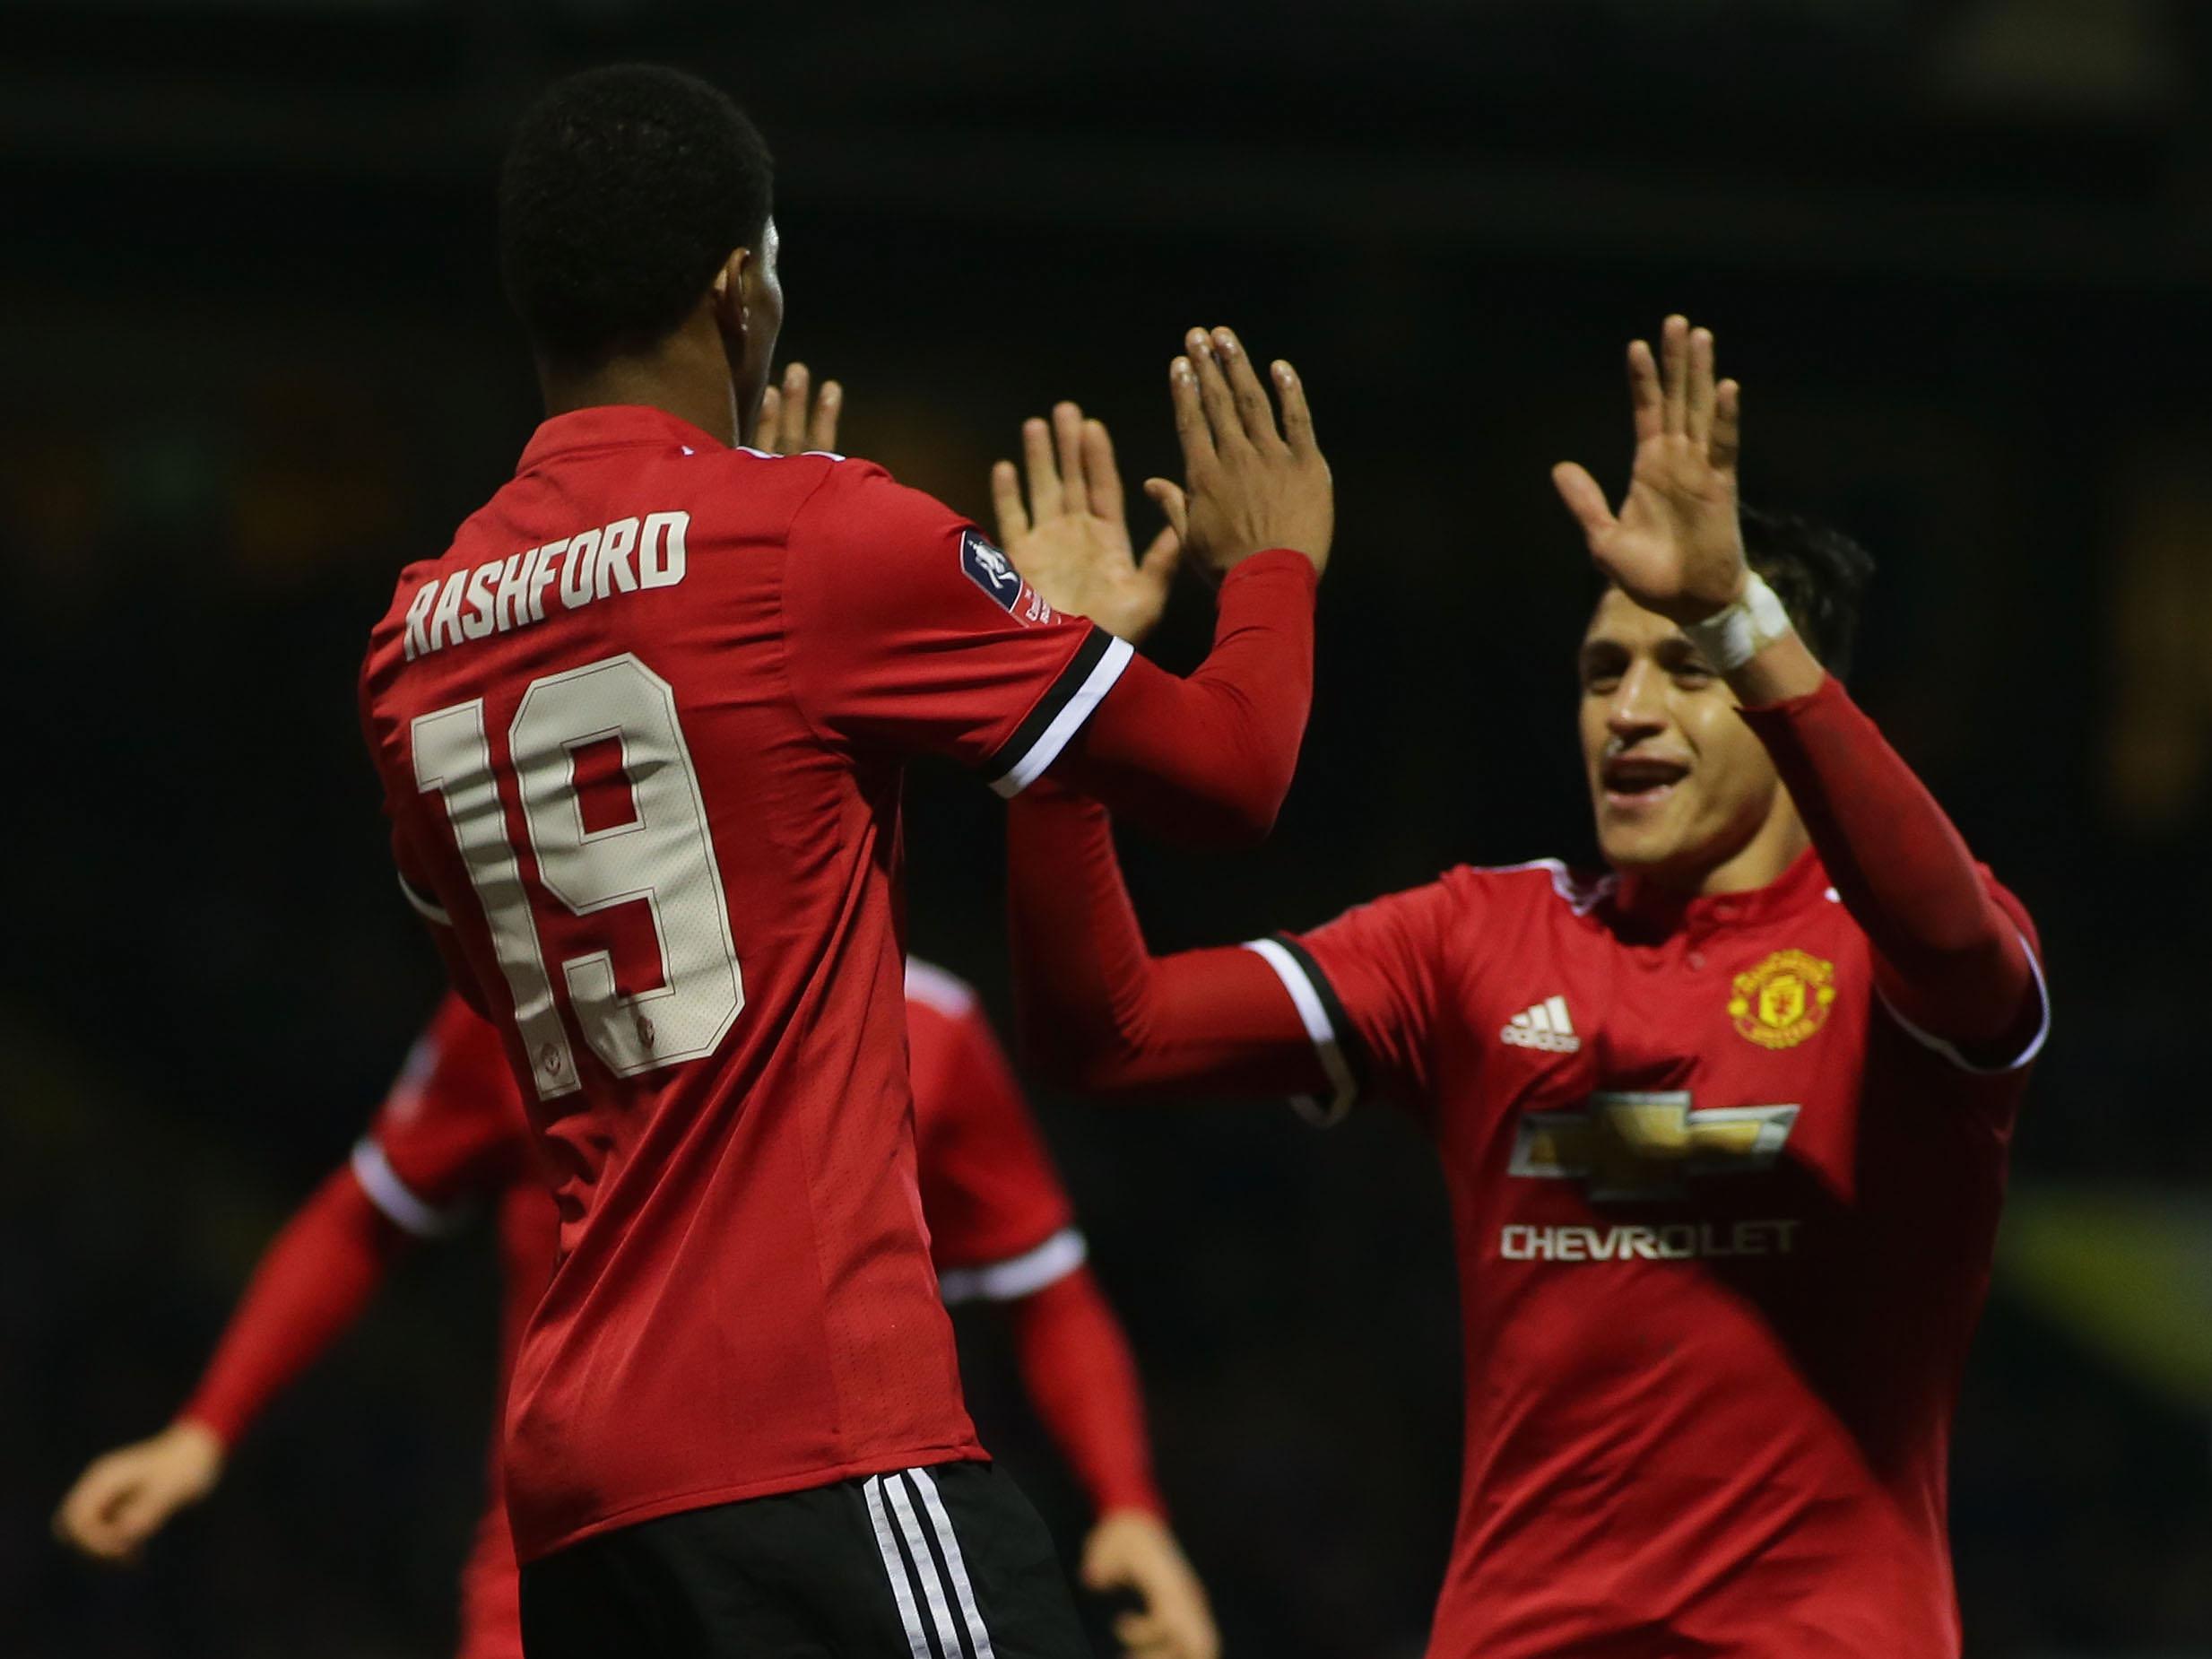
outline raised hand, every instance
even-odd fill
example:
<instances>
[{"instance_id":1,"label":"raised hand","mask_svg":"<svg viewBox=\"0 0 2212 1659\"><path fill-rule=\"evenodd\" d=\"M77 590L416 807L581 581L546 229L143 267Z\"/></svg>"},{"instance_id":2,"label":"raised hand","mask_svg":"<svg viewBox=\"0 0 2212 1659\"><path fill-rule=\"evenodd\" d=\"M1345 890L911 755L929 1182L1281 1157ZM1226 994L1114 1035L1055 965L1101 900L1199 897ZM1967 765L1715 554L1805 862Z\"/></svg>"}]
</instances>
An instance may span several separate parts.
<instances>
[{"instance_id":1,"label":"raised hand","mask_svg":"<svg viewBox=\"0 0 2212 1659\"><path fill-rule=\"evenodd\" d=\"M1591 554L1605 576L1637 604L1680 624L1702 621L1730 606L1744 593L1748 577L1739 519L1737 466L1741 390L1733 379L1715 383L1713 335L1677 315L1664 319L1659 363L1646 341L1635 341L1628 349L1628 370L1636 445L1628 491L1617 515L1589 471L1572 462L1556 465L1552 475L1562 499L1583 529Z\"/></svg>"},{"instance_id":2,"label":"raised hand","mask_svg":"<svg viewBox=\"0 0 2212 1659\"><path fill-rule=\"evenodd\" d=\"M1101 421L1085 418L1076 404L1057 404L1050 422L1035 417L1023 423L1023 446L1029 495L1025 507L1016 465L1003 459L993 465L991 482L998 535L1002 551L1039 595L1058 610L1089 618L1119 638L1135 643L1150 631L1164 609L1182 549L1175 528L1161 529L1140 560L1134 553L1125 516L1122 484L1109 435Z\"/></svg>"},{"instance_id":3,"label":"raised hand","mask_svg":"<svg viewBox=\"0 0 2212 1659\"><path fill-rule=\"evenodd\" d=\"M1277 360L1271 373L1281 407L1281 423L1241 343L1228 328L1189 331L1185 352L1171 365L1171 393L1185 468L1184 488L1159 479L1147 481L1146 491L1159 502L1201 569L1217 579L1253 553L1274 547L1305 552L1318 570L1325 569L1333 529L1333 488L1329 467L1318 447L1302 387L1289 363Z\"/></svg>"},{"instance_id":4,"label":"raised hand","mask_svg":"<svg viewBox=\"0 0 2212 1659\"><path fill-rule=\"evenodd\" d=\"M225 1458L221 1443L210 1429L186 1420L149 1438L103 1455L88 1467L65 1498L53 1521L56 1536L91 1558L109 1562L132 1562L146 1542L179 1510L206 1496L220 1477Z\"/></svg>"},{"instance_id":5,"label":"raised hand","mask_svg":"<svg viewBox=\"0 0 2212 1659\"><path fill-rule=\"evenodd\" d=\"M810 372L804 364L794 361L786 367L781 387L771 385L764 391L757 429L759 446L777 455L793 455L811 451L835 451L838 421L842 409L842 387L835 380L825 381L810 406Z\"/></svg>"},{"instance_id":6,"label":"raised hand","mask_svg":"<svg viewBox=\"0 0 2212 1659\"><path fill-rule=\"evenodd\" d=\"M1115 1635L1132 1659L1218 1659L1221 1645L1204 1590L1176 1541L1163 1522L1146 1511L1123 1508L1102 1516L1086 1542L1080 1567L1081 1581L1092 1592L1130 1589L1142 1601L1142 1611L1120 1614L1115 1621Z\"/></svg>"}]
</instances>

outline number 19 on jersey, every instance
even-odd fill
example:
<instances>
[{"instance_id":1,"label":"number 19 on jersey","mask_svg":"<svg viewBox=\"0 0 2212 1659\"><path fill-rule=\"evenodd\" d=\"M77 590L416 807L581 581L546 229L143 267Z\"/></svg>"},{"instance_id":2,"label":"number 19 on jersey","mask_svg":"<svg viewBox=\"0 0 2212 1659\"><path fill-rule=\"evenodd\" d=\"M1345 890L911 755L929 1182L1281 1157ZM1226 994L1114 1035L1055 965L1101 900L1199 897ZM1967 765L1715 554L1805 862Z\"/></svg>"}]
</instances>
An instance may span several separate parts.
<instances>
[{"instance_id":1,"label":"number 19 on jersey","mask_svg":"<svg viewBox=\"0 0 2212 1659\"><path fill-rule=\"evenodd\" d=\"M577 917L636 902L648 906L662 961L661 986L627 995L619 991L611 949L588 951L559 962L577 1021L592 1051L617 1075L629 1076L711 1054L743 1008L743 985L708 821L671 686L630 653L532 681L507 734L513 782L543 890ZM573 1055L508 830L507 810L490 752L481 698L416 717L411 730L416 786L441 795L472 884L483 909L541 1099L569 1093L578 1086ZM635 811L629 821L588 829L577 780L577 751L597 743L616 743Z\"/></svg>"}]
</instances>

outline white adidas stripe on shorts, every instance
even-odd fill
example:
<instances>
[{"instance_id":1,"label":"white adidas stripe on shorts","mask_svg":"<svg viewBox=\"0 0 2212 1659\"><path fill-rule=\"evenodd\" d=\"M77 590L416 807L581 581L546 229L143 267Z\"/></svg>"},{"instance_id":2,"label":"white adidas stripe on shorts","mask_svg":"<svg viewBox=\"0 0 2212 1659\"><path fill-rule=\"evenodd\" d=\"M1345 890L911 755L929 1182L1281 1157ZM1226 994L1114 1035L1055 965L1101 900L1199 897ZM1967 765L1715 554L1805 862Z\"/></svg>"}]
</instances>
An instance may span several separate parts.
<instances>
[{"instance_id":1,"label":"white adidas stripe on shorts","mask_svg":"<svg viewBox=\"0 0 2212 1659\"><path fill-rule=\"evenodd\" d=\"M929 1470L918 1467L867 1478L863 1487L876 1539L909 1646L911 1659L934 1659L929 1632L934 1630L936 1651L946 1659L995 1659L955 1531Z\"/></svg>"}]
</instances>

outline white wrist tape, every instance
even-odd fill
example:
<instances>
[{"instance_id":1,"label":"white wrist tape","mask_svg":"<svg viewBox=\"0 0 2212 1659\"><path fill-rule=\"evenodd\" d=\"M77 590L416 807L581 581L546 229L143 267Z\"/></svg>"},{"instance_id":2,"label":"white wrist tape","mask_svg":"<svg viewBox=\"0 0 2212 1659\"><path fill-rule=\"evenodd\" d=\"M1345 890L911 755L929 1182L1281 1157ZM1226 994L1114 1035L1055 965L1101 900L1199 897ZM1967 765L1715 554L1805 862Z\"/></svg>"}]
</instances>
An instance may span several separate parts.
<instances>
[{"instance_id":1,"label":"white wrist tape","mask_svg":"<svg viewBox=\"0 0 2212 1659\"><path fill-rule=\"evenodd\" d=\"M1682 632L1720 674L1734 673L1760 651L1790 633L1792 626L1784 607L1770 587L1756 572L1750 574L1745 593L1739 599L1710 618L1683 626Z\"/></svg>"}]
</instances>

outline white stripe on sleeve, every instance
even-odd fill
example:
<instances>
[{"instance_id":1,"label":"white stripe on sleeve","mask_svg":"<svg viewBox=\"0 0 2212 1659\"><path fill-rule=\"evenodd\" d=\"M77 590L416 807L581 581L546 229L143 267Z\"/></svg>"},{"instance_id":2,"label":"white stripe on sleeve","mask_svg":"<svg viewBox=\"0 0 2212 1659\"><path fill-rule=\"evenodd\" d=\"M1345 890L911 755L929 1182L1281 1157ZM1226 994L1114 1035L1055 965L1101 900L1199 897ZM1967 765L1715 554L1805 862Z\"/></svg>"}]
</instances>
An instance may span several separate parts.
<instances>
[{"instance_id":1,"label":"white stripe on sleeve","mask_svg":"<svg viewBox=\"0 0 2212 1659\"><path fill-rule=\"evenodd\" d=\"M1089 1252L1084 1234L1072 1226L1054 1233L1040 1245L1019 1255L985 1265L945 1269L940 1275L941 1297L947 1307L980 1300L1011 1303L1034 1294L1082 1266Z\"/></svg>"},{"instance_id":2,"label":"white stripe on sleeve","mask_svg":"<svg viewBox=\"0 0 2212 1659\"><path fill-rule=\"evenodd\" d=\"M1134 655L1129 643L1117 638L1112 639L1097 664L1026 754L991 786L1002 797L1010 798L1020 793L1049 767L1117 681Z\"/></svg>"},{"instance_id":3,"label":"white stripe on sleeve","mask_svg":"<svg viewBox=\"0 0 2212 1659\"><path fill-rule=\"evenodd\" d=\"M1291 1104L1300 1116L1318 1127L1327 1127L1341 1120L1357 1099L1357 1082L1321 995L1296 957L1275 939L1248 941L1244 947L1260 956L1275 971L1290 997L1335 1093L1327 1102L1312 1096L1293 1097Z\"/></svg>"},{"instance_id":4,"label":"white stripe on sleeve","mask_svg":"<svg viewBox=\"0 0 2212 1659\"><path fill-rule=\"evenodd\" d=\"M1967 1059L1955 1043L1921 1029L1907 1018L1878 988L1877 995L1892 1019L1907 1034L1970 1075L1997 1076L2018 1070L2034 1059L2046 1042L2051 1029L2052 1011L2047 984L2042 964L2024 933L2019 934L2028 959L2041 1007L2041 1019L2034 1035L2017 1055L1993 1065L1978 1064Z\"/></svg>"},{"instance_id":5,"label":"white stripe on sleeve","mask_svg":"<svg viewBox=\"0 0 2212 1659\"><path fill-rule=\"evenodd\" d=\"M351 1156L351 1171L375 1206L403 1230L420 1238L438 1238L454 1231L463 1217L459 1211L440 1211L413 1193L394 1169L382 1146L372 1137L365 1137L355 1144Z\"/></svg>"},{"instance_id":6,"label":"white stripe on sleeve","mask_svg":"<svg viewBox=\"0 0 2212 1659\"><path fill-rule=\"evenodd\" d=\"M439 925L450 927L452 923L450 913L427 895L421 892L401 873L397 878L402 891L411 907L427 919Z\"/></svg>"}]
</instances>

